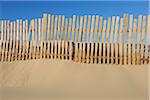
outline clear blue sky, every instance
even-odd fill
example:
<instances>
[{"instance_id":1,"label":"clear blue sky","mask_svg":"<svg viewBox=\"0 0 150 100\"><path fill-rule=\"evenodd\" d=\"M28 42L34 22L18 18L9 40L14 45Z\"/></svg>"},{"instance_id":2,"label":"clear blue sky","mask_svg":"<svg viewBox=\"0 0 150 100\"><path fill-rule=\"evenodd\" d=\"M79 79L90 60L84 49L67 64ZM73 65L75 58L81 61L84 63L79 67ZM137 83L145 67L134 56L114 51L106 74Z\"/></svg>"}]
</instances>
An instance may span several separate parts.
<instances>
[{"instance_id":1,"label":"clear blue sky","mask_svg":"<svg viewBox=\"0 0 150 100\"><path fill-rule=\"evenodd\" d=\"M137 17L137 15L141 14L146 15L149 13L149 1L147 0L146 1L144 0L141 1L137 0L130 0L126 1L120 0L116 0L110 1L106 0L106 1L65 1L43 1L45 2L37 1L0 1L0 19L11 19L13 20L19 18L28 19L40 17L42 16L42 13L46 12L52 14L60 14L70 17L74 14L77 15L102 15L106 18L108 16L117 15L121 15L124 13L128 12L130 14L135 14L133 15Z\"/></svg>"},{"instance_id":2,"label":"clear blue sky","mask_svg":"<svg viewBox=\"0 0 150 100\"><path fill-rule=\"evenodd\" d=\"M61 15L65 15L66 17L70 17L73 15L101 15L105 17L106 19L108 16L112 16L115 15L122 16L124 12L125 13L133 14L136 17L141 14L144 15L148 15L149 13L149 4L150 4L148 0L119 0L107 1L109 0L101 1L38 1L33 0L31 1L15 1L9 0L11 1L0 1L0 19L5 19L14 20L19 18L24 19L28 19L42 17L42 14L45 13Z\"/></svg>"}]
</instances>

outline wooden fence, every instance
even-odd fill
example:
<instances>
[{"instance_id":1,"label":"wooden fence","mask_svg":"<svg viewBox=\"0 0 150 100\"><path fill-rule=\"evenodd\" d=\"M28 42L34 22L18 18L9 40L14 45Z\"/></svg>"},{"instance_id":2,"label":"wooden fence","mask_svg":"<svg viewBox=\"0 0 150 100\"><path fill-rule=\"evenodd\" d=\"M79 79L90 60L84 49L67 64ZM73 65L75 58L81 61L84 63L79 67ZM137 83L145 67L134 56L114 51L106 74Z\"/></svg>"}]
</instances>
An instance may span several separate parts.
<instances>
[{"instance_id":1,"label":"wooden fence","mask_svg":"<svg viewBox=\"0 0 150 100\"><path fill-rule=\"evenodd\" d=\"M57 15L43 14L42 18L33 19L29 21L27 20L18 19L15 21L4 20L0 20L0 61L3 62L3 61L8 62L17 60L40 59L65 59L70 60L75 62L86 63L114 64L150 64L150 47L149 43L150 25L150 16L145 16L139 15L138 18L134 18L133 15L124 14L123 17L115 16L109 17L105 19L101 16L75 16L74 14L72 18L67 18L61 15Z\"/></svg>"}]
</instances>

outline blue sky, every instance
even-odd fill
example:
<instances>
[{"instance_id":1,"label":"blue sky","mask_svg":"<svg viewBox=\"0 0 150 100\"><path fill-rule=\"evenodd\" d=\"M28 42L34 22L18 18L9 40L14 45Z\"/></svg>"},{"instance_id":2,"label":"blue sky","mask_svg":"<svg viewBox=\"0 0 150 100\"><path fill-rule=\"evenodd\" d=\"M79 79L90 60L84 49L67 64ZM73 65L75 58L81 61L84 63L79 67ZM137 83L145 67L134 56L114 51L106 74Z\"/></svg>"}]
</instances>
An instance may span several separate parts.
<instances>
[{"instance_id":1,"label":"blue sky","mask_svg":"<svg viewBox=\"0 0 150 100\"><path fill-rule=\"evenodd\" d=\"M15 20L16 19L29 19L35 18L42 17L42 14L45 13L60 15L64 15L67 17L71 17L74 15L97 15L104 16L104 18L107 18L109 16L123 16L123 13L126 13L133 14L135 18L136 17L141 14L144 15L148 15L149 13L149 4L150 4L148 0L119 0L107 1L109 0L101 1L84 1L86 0L80 1L39 1L41 0L35 1L36 0L28 1L15 1L9 0L11 1L7 1L3 0L5 1L0 1L0 20L3 19Z\"/></svg>"},{"instance_id":2,"label":"blue sky","mask_svg":"<svg viewBox=\"0 0 150 100\"><path fill-rule=\"evenodd\" d=\"M40 17L42 16L42 13L46 12L52 14L64 15L68 17L70 17L75 14L76 15L103 15L105 18L109 16L116 15L121 15L124 13L128 12L129 14L133 14L136 18L138 14L147 15L149 12L149 1L147 0L146 1L132 0L124 1L120 0L110 1L106 0L106 1L65 1L43 1L45 2L39 1L0 1L0 19L11 19L13 20L19 18L28 19Z\"/></svg>"}]
</instances>

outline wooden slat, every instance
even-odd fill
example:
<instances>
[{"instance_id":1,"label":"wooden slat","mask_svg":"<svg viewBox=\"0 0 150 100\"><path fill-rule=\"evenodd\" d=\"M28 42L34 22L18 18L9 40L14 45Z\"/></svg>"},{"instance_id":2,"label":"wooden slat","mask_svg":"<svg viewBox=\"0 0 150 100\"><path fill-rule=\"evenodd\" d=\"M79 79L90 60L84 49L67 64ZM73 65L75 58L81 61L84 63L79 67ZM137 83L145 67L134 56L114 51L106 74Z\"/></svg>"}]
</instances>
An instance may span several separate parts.
<instances>
[{"instance_id":1,"label":"wooden slat","mask_svg":"<svg viewBox=\"0 0 150 100\"><path fill-rule=\"evenodd\" d=\"M1 24L1 29L0 40L3 40L3 36L4 26L4 21L2 19Z\"/></svg>"},{"instance_id":2,"label":"wooden slat","mask_svg":"<svg viewBox=\"0 0 150 100\"><path fill-rule=\"evenodd\" d=\"M37 33L38 37L37 35L38 39L37 37L38 45L38 50L39 54L38 55L38 59L41 58L42 58L42 49L40 39L41 41L41 18L38 18L38 22L36 23L38 23L37 27L38 25ZM40 47L40 48L39 49L39 47Z\"/></svg>"},{"instance_id":3,"label":"wooden slat","mask_svg":"<svg viewBox=\"0 0 150 100\"><path fill-rule=\"evenodd\" d=\"M41 18L38 18L38 41L42 40L41 39Z\"/></svg>"},{"instance_id":4,"label":"wooden slat","mask_svg":"<svg viewBox=\"0 0 150 100\"><path fill-rule=\"evenodd\" d=\"M63 38L64 30L64 26L65 16L62 16L62 20L61 23L62 21L61 26L61 36L60 34L61 42L61 48L62 46L61 51L61 59L64 59L64 43Z\"/></svg>"},{"instance_id":5,"label":"wooden slat","mask_svg":"<svg viewBox=\"0 0 150 100\"><path fill-rule=\"evenodd\" d=\"M132 38L132 34L133 30L132 32L133 20L133 15L130 15L130 21L129 26L129 30L128 43L128 63L130 66L131 62L132 59L131 58L131 48L132 40L131 42Z\"/></svg>"},{"instance_id":6,"label":"wooden slat","mask_svg":"<svg viewBox=\"0 0 150 100\"><path fill-rule=\"evenodd\" d=\"M115 20L115 16L112 16L111 31L110 34L110 39L111 51L111 64L115 63L114 62L114 45L113 41L114 29Z\"/></svg>"},{"instance_id":7,"label":"wooden slat","mask_svg":"<svg viewBox=\"0 0 150 100\"><path fill-rule=\"evenodd\" d=\"M93 41L94 41L93 37L94 31L94 26L95 16L92 16L91 28L90 33L90 40L91 46L90 59L90 63L93 63L93 57L94 45Z\"/></svg>"},{"instance_id":8,"label":"wooden slat","mask_svg":"<svg viewBox=\"0 0 150 100\"><path fill-rule=\"evenodd\" d=\"M72 61L72 55L73 51L72 48L73 50L72 45L72 41L69 41L69 60Z\"/></svg>"},{"instance_id":9,"label":"wooden slat","mask_svg":"<svg viewBox=\"0 0 150 100\"><path fill-rule=\"evenodd\" d=\"M2 19L1 24L1 32L0 36L1 34L0 43L0 61L2 61L2 51L3 53L2 44L3 40L4 28L4 21Z\"/></svg>"},{"instance_id":10,"label":"wooden slat","mask_svg":"<svg viewBox=\"0 0 150 100\"><path fill-rule=\"evenodd\" d=\"M70 41L70 38L72 26L72 18L69 18L69 21L68 32L67 40Z\"/></svg>"},{"instance_id":11,"label":"wooden slat","mask_svg":"<svg viewBox=\"0 0 150 100\"><path fill-rule=\"evenodd\" d=\"M65 21L65 33L63 35L64 39L63 37L64 41L66 41L66 37L68 30L68 18L66 18ZM65 59L67 59L68 53L67 46L68 48L68 42L63 42L65 43L64 46L65 50L65 54L63 55L65 55Z\"/></svg>"},{"instance_id":12,"label":"wooden slat","mask_svg":"<svg viewBox=\"0 0 150 100\"><path fill-rule=\"evenodd\" d=\"M79 33L79 37L78 42L81 42L82 33L83 29L82 30L83 26L83 16L80 16L80 24Z\"/></svg>"},{"instance_id":13,"label":"wooden slat","mask_svg":"<svg viewBox=\"0 0 150 100\"><path fill-rule=\"evenodd\" d=\"M75 38L76 39L75 44L75 62L78 62L78 43L77 45L78 40L78 36L79 30L78 31L79 25L79 16L77 16L76 24L75 33L76 33Z\"/></svg>"},{"instance_id":14,"label":"wooden slat","mask_svg":"<svg viewBox=\"0 0 150 100\"><path fill-rule=\"evenodd\" d=\"M1 42L1 37L2 29L1 31L2 27L2 20L0 20L0 40Z\"/></svg>"},{"instance_id":15,"label":"wooden slat","mask_svg":"<svg viewBox=\"0 0 150 100\"><path fill-rule=\"evenodd\" d=\"M87 46L87 52L86 59L86 63L89 63L89 57L90 53L89 55L90 49L90 45L89 41L90 33L90 28L91 20L91 16L88 16L88 20L87 29L87 34L86 38Z\"/></svg>"},{"instance_id":16,"label":"wooden slat","mask_svg":"<svg viewBox=\"0 0 150 100\"><path fill-rule=\"evenodd\" d=\"M70 40L75 41L75 36L74 38L75 30L76 19L76 15L73 15L73 19L72 28L72 39Z\"/></svg>"},{"instance_id":17,"label":"wooden slat","mask_svg":"<svg viewBox=\"0 0 150 100\"><path fill-rule=\"evenodd\" d=\"M57 56L59 60L60 58L60 29L61 25L60 27L61 21L61 16L59 14L58 18L58 22L57 31L57 46L58 44L57 52L58 50Z\"/></svg>"},{"instance_id":18,"label":"wooden slat","mask_svg":"<svg viewBox=\"0 0 150 100\"><path fill-rule=\"evenodd\" d=\"M58 29L57 34L58 32L57 36L57 40L60 40L60 33L61 25L60 27L61 23L61 18L62 18L59 14L58 19L58 24L57 31Z\"/></svg>"},{"instance_id":19,"label":"wooden slat","mask_svg":"<svg viewBox=\"0 0 150 100\"><path fill-rule=\"evenodd\" d=\"M58 16L56 14L55 18L55 22L54 26L55 24L54 29L54 40L56 40L56 35L57 37L56 33L57 35L57 28L58 20Z\"/></svg>"},{"instance_id":20,"label":"wooden slat","mask_svg":"<svg viewBox=\"0 0 150 100\"><path fill-rule=\"evenodd\" d=\"M53 41L54 40L53 35L54 37L54 15L52 15L52 17L51 21L52 21L51 25L51 29L50 42L52 40ZM53 50L53 45L54 45L52 41L51 44L51 59L53 59L53 53L54 55Z\"/></svg>"},{"instance_id":21,"label":"wooden slat","mask_svg":"<svg viewBox=\"0 0 150 100\"><path fill-rule=\"evenodd\" d=\"M54 24L55 22L54 26L55 24L54 29L54 48L55 46L54 51L54 58L56 58L57 52L57 47L56 49L57 45L56 39L57 41L56 36L57 36L56 33L57 35L57 30L58 20L58 16L56 14L55 19L55 20Z\"/></svg>"},{"instance_id":22,"label":"wooden slat","mask_svg":"<svg viewBox=\"0 0 150 100\"><path fill-rule=\"evenodd\" d=\"M62 20L61 23L62 21L61 26L61 35L60 36L62 41L63 39L63 35L65 30L64 25L65 20L65 16L62 16Z\"/></svg>"},{"instance_id":23,"label":"wooden slat","mask_svg":"<svg viewBox=\"0 0 150 100\"><path fill-rule=\"evenodd\" d=\"M54 51L55 49L54 53L54 57L56 60L57 56L57 49L58 51L57 44L57 40L54 40L54 48L55 46Z\"/></svg>"},{"instance_id":24,"label":"wooden slat","mask_svg":"<svg viewBox=\"0 0 150 100\"><path fill-rule=\"evenodd\" d=\"M6 21L4 19L3 30L2 38L4 38L1 40L5 40L1 42L3 43L2 50L2 54L1 61L4 61L5 54L4 56L5 51L4 53L5 49L6 37L5 38L6 32Z\"/></svg>"},{"instance_id":25,"label":"wooden slat","mask_svg":"<svg viewBox=\"0 0 150 100\"><path fill-rule=\"evenodd\" d=\"M26 55L25 60L29 59L28 58L28 54L29 42L30 37L29 34L30 32L28 28L28 20L25 20L25 28L26 40L26 51L25 49Z\"/></svg>"},{"instance_id":26,"label":"wooden slat","mask_svg":"<svg viewBox=\"0 0 150 100\"><path fill-rule=\"evenodd\" d=\"M115 64L118 64L118 48L119 50L118 45L118 41L117 43L118 35L118 28L119 18L121 17L117 16L116 18L115 29L114 39L115 49Z\"/></svg>"},{"instance_id":27,"label":"wooden slat","mask_svg":"<svg viewBox=\"0 0 150 100\"><path fill-rule=\"evenodd\" d=\"M34 20L33 18L30 22L30 26L29 30L30 34L29 36L32 36L31 40L29 40L30 44L29 53L29 59L33 58L32 57L32 51L33 47L32 49L33 45L34 35L34 33L32 33L34 29L32 28L34 27L33 24L34 23L33 20Z\"/></svg>"},{"instance_id":28,"label":"wooden slat","mask_svg":"<svg viewBox=\"0 0 150 100\"><path fill-rule=\"evenodd\" d=\"M133 32L132 45L132 64L135 64L136 60L135 62L136 59L134 58L136 57L135 52L135 48L136 36L136 31L137 33L136 29L137 21L138 20L134 19Z\"/></svg>"},{"instance_id":29,"label":"wooden slat","mask_svg":"<svg viewBox=\"0 0 150 100\"><path fill-rule=\"evenodd\" d=\"M95 48L95 53L94 55L95 59L94 57L94 63L97 63L97 55L98 57L97 53L98 49L97 39L98 33L97 32L98 28L98 24L99 16L96 16L95 24L94 35Z\"/></svg>"},{"instance_id":30,"label":"wooden slat","mask_svg":"<svg viewBox=\"0 0 150 100\"><path fill-rule=\"evenodd\" d=\"M150 28L150 14L148 17L147 29L146 34L146 42L145 47L146 45L145 50L145 56L144 54L145 58L144 64L148 64L150 61L149 62L150 58L150 53L148 52L149 46L149 40L150 36L149 38ZM149 57L149 58L148 59L148 57ZM147 60L146 61L146 59L147 59Z\"/></svg>"},{"instance_id":31,"label":"wooden slat","mask_svg":"<svg viewBox=\"0 0 150 100\"><path fill-rule=\"evenodd\" d=\"M84 20L83 33L82 41L83 43L83 48L82 53L83 51L82 56L82 62L85 63L85 52L86 54L85 50L86 48L85 47L85 43L86 39L85 41L86 37L86 33L87 27L86 29L87 23L86 25L87 20L87 16L84 16Z\"/></svg>"},{"instance_id":32,"label":"wooden slat","mask_svg":"<svg viewBox=\"0 0 150 100\"><path fill-rule=\"evenodd\" d=\"M25 56L25 47L26 49L25 42L25 21L23 21L23 47L22 56L22 60L24 60Z\"/></svg>"},{"instance_id":33,"label":"wooden slat","mask_svg":"<svg viewBox=\"0 0 150 100\"><path fill-rule=\"evenodd\" d=\"M141 63L142 65L144 61L143 57L144 59L144 43L145 45L144 41L145 37L144 38L146 31L146 16L143 16L142 30L142 34L141 37L142 35L141 40Z\"/></svg>"},{"instance_id":34,"label":"wooden slat","mask_svg":"<svg viewBox=\"0 0 150 100\"><path fill-rule=\"evenodd\" d=\"M22 34L23 28L22 27L23 21L21 20L19 20L20 26L20 31L19 29L20 36L20 40L23 41L23 32Z\"/></svg>"},{"instance_id":35,"label":"wooden slat","mask_svg":"<svg viewBox=\"0 0 150 100\"><path fill-rule=\"evenodd\" d=\"M68 40L69 42L71 37L69 36L71 36L72 24L72 17L71 19L70 17L69 22L68 35ZM72 57L71 54L72 56L72 43L70 41L69 43L68 51L69 49L68 53L69 51L69 58L71 61Z\"/></svg>"},{"instance_id":36,"label":"wooden slat","mask_svg":"<svg viewBox=\"0 0 150 100\"><path fill-rule=\"evenodd\" d=\"M6 22L6 44L5 48L6 46L5 51L5 56L4 61L6 61L7 63L8 57L8 49L9 37L9 27L10 21L8 19Z\"/></svg>"},{"instance_id":37,"label":"wooden slat","mask_svg":"<svg viewBox=\"0 0 150 100\"><path fill-rule=\"evenodd\" d=\"M25 20L25 24L26 34L25 32L26 36L26 40L29 41L29 33L28 24L28 20Z\"/></svg>"},{"instance_id":38,"label":"wooden slat","mask_svg":"<svg viewBox=\"0 0 150 100\"><path fill-rule=\"evenodd\" d=\"M77 16L76 25L76 30L75 28L76 34L75 38L76 36L76 42L78 42L78 38L79 34L78 36L79 32L79 16Z\"/></svg>"},{"instance_id":39,"label":"wooden slat","mask_svg":"<svg viewBox=\"0 0 150 100\"><path fill-rule=\"evenodd\" d=\"M47 46L48 44L47 49L47 57L49 60L50 56L50 48L51 50L50 45L50 40L51 32L50 34L51 28L51 15L49 13L48 17L47 28L47 37L48 35L47 40Z\"/></svg>"},{"instance_id":40,"label":"wooden slat","mask_svg":"<svg viewBox=\"0 0 150 100\"><path fill-rule=\"evenodd\" d=\"M66 40L66 35L68 31L68 18L65 18L65 31L63 35L63 40Z\"/></svg>"},{"instance_id":41,"label":"wooden slat","mask_svg":"<svg viewBox=\"0 0 150 100\"><path fill-rule=\"evenodd\" d=\"M105 42L107 45L107 64L109 64L110 60L110 54L109 56L110 52L110 45L109 41L110 31L110 25L111 19L112 18L108 17L107 25L106 36L106 42ZM105 47L105 46L104 45L104 47Z\"/></svg>"},{"instance_id":42,"label":"wooden slat","mask_svg":"<svg viewBox=\"0 0 150 100\"><path fill-rule=\"evenodd\" d=\"M46 56L46 44L47 34L46 29L47 23L47 19L48 15L47 14L43 14L42 23L42 42L45 43L41 46L43 46L43 51L42 49L43 54L42 55L44 59ZM42 44L42 43L41 42L41 44Z\"/></svg>"},{"instance_id":43,"label":"wooden slat","mask_svg":"<svg viewBox=\"0 0 150 100\"><path fill-rule=\"evenodd\" d=\"M101 44L103 44L103 51L102 54L103 54L102 60L103 59L103 64L105 64L105 58L106 58L105 52L106 52L106 48L105 48L105 34L106 34L106 24L107 23L105 19L103 24L103 29L102 29L102 43ZM100 45L100 48L102 48L102 45ZM102 55L101 56L102 56Z\"/></svg>"},{"instance_id":44,"label":"wooden slat","mask_svg":"<svg viewBox=\"0 0 150 100\"><path fill-rule=\"evenodd\" d=\"M35 39L33 40L37 41L38 39L38 26L37 28L38 24L38 19L34 19L34 29Z\"/></svg>"},{"instance_id":45,"label":"wooden slat","mask_svg":"<svg viewBox=\"0 0 150 100\"><path fill-rule=\"evenodd\" d=\"M22 20L19 20L19 32L20 36L19 43L19 58L17 59L21 60L22 50L23 37L22 28Z\"/></svg>"},{"instance_id":46,"label":"wooden slat","mask_svg":"<svg viewBox=\"0 0 150 100\"><path fill-rule=\"evenodd\" d=\"M9 54L8 48L9 38L9 34L10 34L9 30L10 26L9 28L10 21L8 20L6 23L6 45L5 54L5 58L4 58L7 63L8 59L8 52Z\"/></svg>"},{"instance_id":47,"label":"wooden slat","mask_svg":"<svg viewBox=\"0 0 150 100\"><path fill-rule=\"evenodd\" d=\"M32 34L32 48L31 46L32 50L31 52L32 54L32 58L35 59L36 46L34 45L36 45L36 41L34 40L36 40L35 35L35 20L33 18L32 23L32 30L31 28Z\"/></svg>"},{"instance_id":48,"label":"wooden slat","mask_svg":"<svg viewBox=\"0 0 150 100\"><path fill-rule=\"evenodd\" d=\"M79 34L79 38L78 42L81 42L82 33L83 29L82 30L83 26L83 16L80 16L80 23ZM79 52L78 50L79 54L78 59L79 59L79 63L81 63L82 50L82 45L83 44L79 43Z\"/></svg>"},{"instance_id":49,"label":"wooden slat","mask_svg":"<svg viewBox=\"0 0 150 100\"><path fill-rule=\"evenodd\" d=\"M34 52L35 58L36 59L38 59L38 54L39 50L38 43L38 19L34 19L34 26L35 24L34 28L35 38L34 42L35 42L34 48L35 54Z\"/></svg>"},{"instance_id":50,"label":"wooden slat","mask_svg":"<svg viewBox=\"0 0 150 100\"><path fill-rule=\"evenodd\" d=\"M119 34L120 32L119 37L119 41L118 39L119 47L119 56L120 60L119 58L119 64L122 64L123 52L122 50L123 48L122 42L123 44L122 40L122 36L123 26L123 18L121 18L120 23L120 27Z\"/></svg>"},{"instance_id":51,"label":"wooden slat","mask_svg":"<svg viewBox=\"0 0 150 100\"><path fill-rule=\"evenodd\" d=\"M42 31L43 37L42 37L45 42L46 39L46 26L47 22L46 24L47 20L47 14L43 14L42 23Z\"/></svg>"},{"instance_id":52,"label":"wooden slat","mask_svg":"<svg viewBox=\"0 0 150 100\"><path fill-rule=\"evenodd\" d=\"M83 41L81 42L86 42L87 34L86 34L88 29L87 28L87 16L85 14L83 21L84 21L83 24L83 35L81 40Z\"/></svg>"},{"instance_id":53,"label":"wooden slat","mask_svg":"<svg viewBox=\"0 0 150 100\"><path fill-rule=\"evenodd\" d=\"M43 42L42 40L43 44L43 58L46 58L47 54L46 50L47 52L46 46L47 40L48 42L48 37L47 28L48 18L48 14L44 14L43 16L42 23L43 24L45 25L42 25L42 28L43 32L42 30L43 38Z\"/></svg>"},{"instance_id":54,"label":"wooden slat","mask_svg":"<svg viewBox=\"0 0 150 100\"><path fill-rule=\"evenodd\" d=\"M9 50L8 61L11 61L12 48L12 42L13 38L12 37L13 28L13 24L14 23L10 22L10 30L9 35L10 33L10 39Z\"/></svg>"},{"instance_id":55,"label":"wooden slat","mask_svg":"<svg viewBox=\"0 0 150 100\"><path fill-rule=\"evenodd\" d=\"M5 43L3 42L4 38L4 34L5 26L5 21L3 19L2 23L2 27L1 32L2 30L1 37L1 41L2 39L1 44ZM1 61L3 61L3 55L4 51L3 48L4 46L2 44L1 49Z\"/></svg>"},{"instance_id":56,"label":"wooden slat","mask_svg":"<svg viewBox=\"0 0 150 100\"><path fill-rule=\"evenodd\" d=\"M136 56L136 60L137 58L136 64L140 64L140 54L141 56L140 49L140 43L141 31L142 17L142 15L139 15L138 20L137 34L137 43Z\"/></svg>"},{"instance_id":57,"label":"wooden slat","mask_svg":"<svg viewBox=\"0 0 150 100\"><path fill-rule=\"evenodd\" d=\"M15 42L16 38L16 21L14 21L13 24L13 44L12 42L13 46L12 53L11 61L14 61L15 57L15 46L16 40Z\"/></svg>"},{"instance_id":58,"label":"wooden slat","mask_svg":"<svg viewBox=\"0 0 150 100\"><path fill-rule=\"evenodd\" d=\"M5 40L6 42L7 36L6 38L7 34L6 36L7 27L6 29L7 25L7 20L5 20L4 23L4 29L3 40Z\"/></svg>"},{"instance_id":59,"label":"wooden slat","mask_svg":"<svg viewBox=\"0 0 150 100\"><path fill-rule=\"evenodd\" d=\"M103 17L101 15L100 19L100 23L99 28L98 37L99 49L99 61L98 59L99 63L101 63L102 55L102 43L99 43L102 41L100 39L102 35L102 31L103 21Z\"/></svg>"},{"instance_id":60,"label":"wooden slat","mask_svg":"<svg viewBox=\"0 0 150 100\"><path fill-rule=\"evenodd\" d=\"M128 21L128 14L124 14L123 27L123 46L124 44L123 50L123 54L124 52L123 57L123 62L126 66L127 62L127 44L126 46L127 41L128 40L126 40L128 35L127 35Z\"/></svg>"}]
</instances>

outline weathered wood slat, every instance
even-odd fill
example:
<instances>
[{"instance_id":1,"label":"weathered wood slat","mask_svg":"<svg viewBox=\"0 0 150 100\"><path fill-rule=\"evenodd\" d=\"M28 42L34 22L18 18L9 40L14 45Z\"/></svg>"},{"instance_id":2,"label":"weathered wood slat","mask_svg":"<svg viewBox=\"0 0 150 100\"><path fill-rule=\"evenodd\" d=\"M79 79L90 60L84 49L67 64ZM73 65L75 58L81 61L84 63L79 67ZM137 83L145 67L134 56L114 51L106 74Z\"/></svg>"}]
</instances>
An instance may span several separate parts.
<instances>
[{"instance_id":1,"label":"weathered wood slat","mask_svg":"<svg viewBox=\"0 0 150 100\"><path fill-rule=\"evenodd\" d=\"M118 48L119 50L118 45L118 41L117 43L118 37L117 39L118 35L118 28L119 18L121 17L117 16L116 19L115 28L114 41L115 49L114 47L115 51L115 64L118 64L118 59L119 61L118 56Z\"/></svg>"},{"instance_id":2,"label":"weathered wood slat","mask_svg":"<svg viewBox=\"0 0 150 100\"><path fill-rule=\"evenodd\" d=\"M79 33L78 42L79 42L83 41L81 40L82 34L83 28L82 30L83 26L83 16L80 16L80 24ZM78 62L81 63L82 51L82 44L79 44L79 49L78 53L79 51L78 55L79 53L78 58Z\"/></svg>"},{"instance_id":3,"label":"weathered wood slat","mask_svg":"<svg viewBox=\"0 0 150 100\"><path fill-rule=\"evenodd\" d=\"M136 50L135 52L136 48L136 34L137 30L136 32L137 28L136 30L137 25L137 21L138 20L134 19L133 32L132 45L132 64L136 64Z\"/></svg>"},{"instance_id":4,"label":"weathered wood slat","mask_svg":"<svg viewBox=\"0 0 150 100\"><path fill-rule=\"evenodd\" d=\"M57 48L57 41L56 43L57 37L56 38L57 34L57 30L58 20L58 16L56 14L55 19L55 20L54 24L55 22L54 27L54 40L53 38L54 42L54 47L55 45L54 52L54 58L56 58L57 50L56 46Z\"/></svg>"},{"instance_id":5,"label":"weathered wood slat","mask_svg":"<svg viewBox=\"0 0 150 100\"><path fill-rule=\"evenodd\" d=\"M94 58L94 63L97 63L97 58L95 57L99 56L97 54L98 49L97 51L98 47L97 42L97 34L98 36L97 32L98 28L98 24L99 16L96 16L95 24L94 33L94 41L95 45L95 49L94 53L95 51Z\"/></svg>"},{"instance_id":6,"label":"weathered wood slat","mask_svg":"<svg viewBox=\"0 0 150 100\"><path fill-rule=\"evenodd\" d=\"M54 15L52 15L52 17L51 22L52 20L51 26L50 39L50 41L52 41L54 40L53 35L54 37ZM54 55L53 51L53 46L54 48L53 44L54 46L53 42L51 42L51 54L50 58L53 59L53 53Z\"/></svg>"},{"instance_id":7,"label":"weathered wood slat","mask_svg":"<svg viewBox=\"0 0 150 100\"><path fill-rule=\"evenodd\" d=\"M128 14L124 14L123 27L123 61L125 62L123 62L126 66L127 62L127 44L126 46L127 40L127 36L129 35L127 35L128 21Z\"/></svg>"},{"instance_id":8,"label":"weathered wood slat","mask_svg":"<svg viewBox=\"0 0 150 100\"><path fill-rule=\"evenodd\" d=\"M110 38L111 50L111 64L115 63L114 62L114 46L113 42L114 30L115 18L115 16L112 17L111 27Z\"/></svg>"},{"instance_id":9,"label":"weathered wood slat","mask_svg":"<svg viewBox=\"0 0 150 100\"><path fill-rule=\"evenodd\" d=\"M140 60L141 56L139 55L141 55L140 50L140 46L141 42L140 44L141 31L142 17L142 15L139 15L138 20L137 33L137 43L136 56L136 64L140 64Z\"/></svg>"},{"instance_id":10,"label":"weathered wood slat","mask_svg":"<svg viewBox=\"0 0 150 100\"><path fill-rule=\"evenodd\" d=\"M66 41L66 37L68 32L68 23L69 21L68 20L70 19L66 18L65 21L65 33L63 34L64 40L65 41ZM68 49L67 51L68 47L68 43L66 42L64 42L65 52L64 56L65 54L65 59L67 59L68 53Z\"/></svg>"},{"instance_id":11,"label":"weathered wood slat","mask_svg":"<svg viewBox=\"0 0 150 100\"><path fill-rule=\"evenodd\" d=\"M143 16L142 30L142 34L141 37L142 35L141 40L141 64L145 63L144 62L143 57L144 59L144 48L145 42L144 44L145 36L144 38L146 31L146 16Z\"/></svg>"},{"instance_id":12,"label":"weathered wood slat","mask_svg":"<svg viewBox=\"0 0 150 100\"><path fill-rule=\"evenodd\" d=\"M150 36L149 38L150 28L150 14L148 17L147 29L146 34L146 42L145 53L144 57L145 55L145 59L148 59L143 62L145 63L143 64L148 64L150 61L149 62L150 58L150 53L149 54L150 51L148 51L149 49L149 42L150 38L149 40ZM149 57L149 58L148 58L148 57Z\"/></svg>"},{"instance_id":13,"label":"weathered wood slat","mask_svg":"<svg viewBox=\"0 0 150 100\"><path fill-rule=\"evenodd\" d=\"M7 21L5 19L4 23L4 27L3 36L3 40L5 40L1 43L3 43L2 50L2 61L5 61L5 53L7 40L6 39L7 26Z\"/></svg>"},{"instance_id":14,"label":"weathered wood slat","mask_svg":"<svg viewBox=\"0 0 150 100\"><path fill-rule=\"evenodd\" d=\"M87 31L87 35L86 39L87 45L87 50L86 59L86 63L89 63L90 50L90 46L89 41L90 41L88 37L90 36L90 30L91 26L90 28L91 22L91 16L88 16L88 20Z\"/></svg>"},{"instance_id":15,"label":"weathered wood slat","mask_svg":"<svg viewBox=\"0 0 150 100\"><path fill-rule=\"evenodd\" d=\"M129 29L128 42L128 64L131 64L132 59L130 58L132 57L131 52L131 47L132 41L132 37L133 29L132 31L133 25L133 15L130 15L130 18Z\"/></svg>"},{"instance_id":16,"label":"weathered wood slat","mask_svg":"<svg viewBox=\"0 0 150 100\"><path fill-rule=\"evenodd\" d=\"M85 58L86 52L85 53L86 50L85 45L86 37L87 27L86 29L87 23L86 25L87 20L87 16L84 16L84 20L83 31L83 37L82 38L83 46L82 53L83 51L82 56L82 62L85 63L85 60L86 56Z\"/></svg>"},{"instance_id":17,"label":"weathered wood slat","mask_svg":"<svg viewBox=\"0 0 150 100\"><path fill-rule=\"evenodd\" d=\"M92 16L92 21L91 26L92 24L90 32L90 40L91 46L90 59L90 63L93 63L93 58L94 46L94 41L93 36L94 32L94 28L95 16Z\"/></svg>"},{"instance_id":18,"label":"weathered wood slat","mask_svg":"<svg viewBox=\"0 0 150 100\"><path fill-rule=\"evenodd\" d=\"M102 32L102 44L104 45L100 45L100 48L102 48L101 51L103 48L103 52L101 56L102 56L103 64L105 64L106 58L105 59L106 55L106 51L105 44L105 40L106 28L106 22L107 24L106 20L104 20Z\"/></svg>"},{"instance_id":19,"label":"weathered wood slat","mask_svg":"<svg viewBox=\"0 0 150 100\"><path fill-rule=\"evenodd\" d=\"M122 41L122 36L123 24L123 18L121 18L120 23L120 27L119 34L120 32L119 37L119 41L118 39L119 43L119 56L120 60L119 58L119 64L122 64L123 58L123 53L122 48L123 50Z\"/></svg>"}]
</instances>

